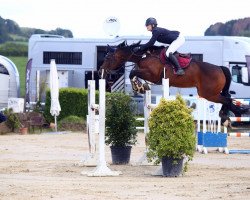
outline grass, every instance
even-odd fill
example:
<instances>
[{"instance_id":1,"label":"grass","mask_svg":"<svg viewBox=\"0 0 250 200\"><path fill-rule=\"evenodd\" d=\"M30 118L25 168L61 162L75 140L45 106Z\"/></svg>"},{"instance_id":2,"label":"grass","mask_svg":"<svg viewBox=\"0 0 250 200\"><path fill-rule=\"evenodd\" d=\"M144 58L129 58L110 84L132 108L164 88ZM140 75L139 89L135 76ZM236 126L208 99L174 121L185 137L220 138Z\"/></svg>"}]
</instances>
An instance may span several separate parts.
<instances>
[{"instance_id":1,"label":"grass","mask_svg":"<svg viewBox=\"0 0 250 200\"><path fill-rule=\"evenodd\" d=\"M12 56L8 57L16 66L19 73L20 81L20 97L22 97L22 99L25 95L25 74L26 66L28 59L27 57L10 57Z\"/></svg>"}]
</instances>

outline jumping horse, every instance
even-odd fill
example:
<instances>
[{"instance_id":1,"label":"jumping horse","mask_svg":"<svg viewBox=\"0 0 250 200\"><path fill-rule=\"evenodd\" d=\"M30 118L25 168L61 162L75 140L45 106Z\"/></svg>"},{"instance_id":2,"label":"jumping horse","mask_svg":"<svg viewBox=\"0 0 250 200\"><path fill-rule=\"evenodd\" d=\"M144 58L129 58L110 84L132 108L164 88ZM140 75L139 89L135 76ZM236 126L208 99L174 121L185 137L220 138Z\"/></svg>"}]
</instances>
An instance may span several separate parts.
<instances>
[{"instance_id":1,"label":"jumping horse","mask_svg":"<svg viewBox=\"0 0 250 200\"><path fill-rule=\"evenodd\" d=\"M223 105L220 111L220 116L223 122L227 121L229 111L232 111L237 117L247 111L241 107L234 104L228 91L231 83L231 74L228 68L222 66L218 66L205 62L191 60L190 64L185 70L185 75L179 76L174 73L171 63L163 63L160 57L160 53L164 47L154 47L149 51L140 53L136 53L132 50L140 45L140 41L137 43L131 45L127 45L126 41L123 42L114 48L113 48L108 45L108 52L99 71L99 75L103 74L104 79L107 74L119 69L128 61L134 63L139 67L132 70L129 77L131 81L132 87L135 92L143 93L149 89L148 84L143 84L137 79L139 78L155 84L161 84L164 70L165 70L166 78L169 78L169 86L171 86L183 88L196 87L199 96L216 103L220 103Z\"/></svg>"}]
</instances>

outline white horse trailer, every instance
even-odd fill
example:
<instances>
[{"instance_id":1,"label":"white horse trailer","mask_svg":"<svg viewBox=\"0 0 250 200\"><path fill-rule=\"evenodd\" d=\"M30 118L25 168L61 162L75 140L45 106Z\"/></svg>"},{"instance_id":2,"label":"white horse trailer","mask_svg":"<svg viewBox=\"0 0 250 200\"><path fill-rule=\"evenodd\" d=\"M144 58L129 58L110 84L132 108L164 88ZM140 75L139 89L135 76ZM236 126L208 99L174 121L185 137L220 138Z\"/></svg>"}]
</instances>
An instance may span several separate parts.
<instances>
[{"instance_id":1,"label":"white horse trailer","mask_svg":"<svg viewBox=\"0 0 250 200\"><path fill-rule=\"evenodd\" d=\"M62 74L59 78L60 85L63 87L74 87L87 88L87 80L92 78L91 72L95 71L94 78L97 78L97 71L101 65L106 54L106 48L107 44L114 46L127 39L128 44L134 43L140 40L145 44L149 39L149 37L141 36L118 37L111 39L87 39L65 38L60 36L46 35L33 35L29 41L29 47L28 58L32 60L30 97L32 102L36 100L36 82L38 78L36 77L37 71L40 71L40 81L44 79L48 76L50 59L56 59L59 75ZM250 98L250 65L246 61L246 56L250 56L250 38L242 37L203 36L201 37L186 37L186 42L179 50L180 52L192 54L193 59L211 63L213 64L227 66L230 70L232 74L232 80L230 92L234 98ZM184 95L193 96L197 95L197 92L195 88L178 88L170 87L170 94L173 95L178 92ZM132 93L130 83L128 79L128 75L124 74L126 78L125 83L126 92ZM156 86L152 86L152 94L161 94L161 87ZM127 69L124 72L129 73ZM158 43L155 45L163 45ZM123 69L120 73L124 73Z\"/></svg>"},{"instance_id":2,"label":"white horse trailer","mask_svg":"<svg viewBox=\"0 0 250 200\"><path fill-rule=\"evenodd\" d=\"M19 73L16 66L15 65L11 60L6 57L0 55L0 82L1 80L0 89L0 109L8 108L7 107L9 98L18 98L20 95L20 84Z\"/></svg>"}]
</instances>

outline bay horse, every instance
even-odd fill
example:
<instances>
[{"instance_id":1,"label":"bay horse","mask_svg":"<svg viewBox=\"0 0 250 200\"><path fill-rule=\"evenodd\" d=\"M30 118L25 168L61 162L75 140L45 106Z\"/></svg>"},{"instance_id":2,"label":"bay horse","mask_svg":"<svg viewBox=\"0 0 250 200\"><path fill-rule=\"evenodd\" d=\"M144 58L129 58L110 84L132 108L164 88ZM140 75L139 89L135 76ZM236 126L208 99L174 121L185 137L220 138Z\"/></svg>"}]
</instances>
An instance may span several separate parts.
<instances>
[{"instance_id":1,"label":"bay horse","mask_svg":"<svg viewBox=\"0 0 250 200\"><path fill-rule=\"evenodd\" d=\"M166 78L169 78L169 86L171 86L183 88L196 87L199 96L216 103L220 103L223 105L220 112L220 116L223 122L228 119L228 112L232 111L237 117L247 111L241 107L234 104L228 91L231 83L231 74L228 68L204 62L192 60L189 65L185 70L185 75L180 76L175 74L170 63L163 64L160 59L160 53L163 48L155 47L151 53L146 53L144 52L140 54L134 53L133 49L139 46L140 42L128 46L126 40L114 48L113 48L108 45L108 52L99 71L99 75L102 74L105 78L107 73L109 73L122 67L128 61L137 64L138 68L133 69L130 74L130 78L133 90L142 93L143 93L150 88L146 84L142 84L138 79L139 78L157 84L161 84L163 72L165 69Z\"/></svg>"}]
</instances>

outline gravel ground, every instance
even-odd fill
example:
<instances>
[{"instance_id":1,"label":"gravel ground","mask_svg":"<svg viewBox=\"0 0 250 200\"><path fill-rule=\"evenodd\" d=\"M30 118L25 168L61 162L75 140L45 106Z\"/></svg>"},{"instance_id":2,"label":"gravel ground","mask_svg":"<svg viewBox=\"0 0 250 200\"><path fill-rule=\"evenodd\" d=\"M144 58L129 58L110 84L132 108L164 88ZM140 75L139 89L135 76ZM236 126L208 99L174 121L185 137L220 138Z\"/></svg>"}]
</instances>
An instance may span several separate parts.
<instances>
[{"instance_id":1,"label":"gravel ground","mask_svg":"<svg viewBox=\"0 0 250 200\"><path fill-rule=\"evenodd\" d=\"M0 136L0 200L10 200L33 199L37 200L48 199L56 199L60 200L69 199L89 199L102 200L131 199L135 200L140 199L196 200L205 199L237 199L241 200L250 199L250 155L227 155L213 151L206 155L202 154L196 153L193 161L190 163L188 172L183 176L176 178L164 178L160 176L154 176L150 175L160 167L151 165L147 166L130 165L120 166L110 165L109 169L121 171L122 175L115 177L89 177L85 175L81 175L81 172L87 172L93 170L93 167L83 167L78 165L86 154L88 148L87 137L86 133L68 133L64 134L38 134L22 135L12 134ZM143 154L144 150L144 136L141 132L138 139L139 143L132 149L131 162L132 164L136 163ZM250 137L245 138L229 138L229 148L250 149ZM109 164L111 162L110 151L106 146L106 159Z\"/></svg>"}]
</instances>

